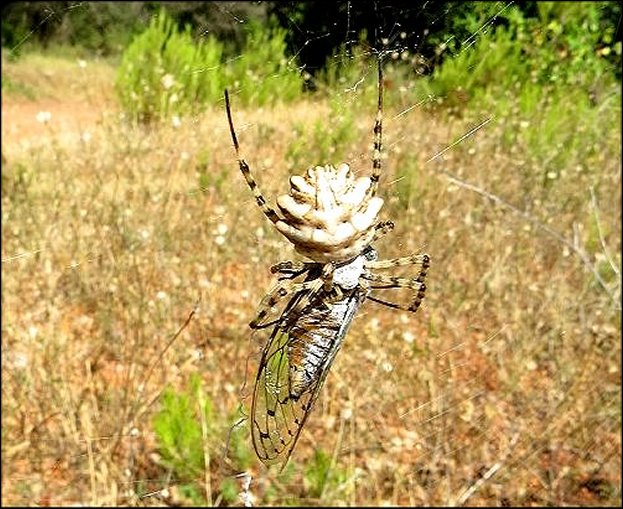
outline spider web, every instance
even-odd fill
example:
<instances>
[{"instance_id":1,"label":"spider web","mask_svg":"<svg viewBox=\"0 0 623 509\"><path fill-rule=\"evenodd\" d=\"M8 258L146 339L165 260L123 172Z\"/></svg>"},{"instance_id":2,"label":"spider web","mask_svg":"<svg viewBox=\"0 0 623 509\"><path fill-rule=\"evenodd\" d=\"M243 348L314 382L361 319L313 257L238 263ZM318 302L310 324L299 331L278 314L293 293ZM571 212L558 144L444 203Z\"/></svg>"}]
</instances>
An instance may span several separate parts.
<instances>
[{"instance_id":1,"label":"spider web","mask_svg":"<svg viewBox=\"0 0 623 509\"><path fill-rule=\"evenodd\" d=\"M393 453L402 458L396 462L408 472L408 482L433 491L441 490L449 469L468 472L445 501L464 503L501 471L500 484L512 483L513 476L530 469L534 457L542 454L546 447L541 441L530 441L521 425L499 424L492 416L498 375L488 372L495 356L514 358L513 321L503 319L495 326L485 322L484 315L464 317L462 325L451 325L469 333L467 340L462 333L438 342L430 340L419 321L431 320L430 307L438 306L438 316L454 315L450 294L433 296L436 274L453 280L452 255L439 250L432 252L431 289L425 300L425 310L413 317L398 313L392 314L370 303L362 310L330 375L317 409L303 430L303 440L332 452L335 463L348 460L373 472ZM384 115L385 155L381 191L389 206L401 199L401 183L410 176L396 171L396 158L417 134L411 129L414 116L426 122L435 102L448 99L421 91L416 85L437 63L420 56L434 25L453 15L458 6L452 3L434 17L427 16L427 2L391 11L378 4L373 38L360 42L356 9L351 1L346 3L344 17L323 30L302 29L292 16L287 21L297 43L291 50L286 73L295 72L307 77L307 87L327 96L331 109L316 124L331 141L324 148L315 128L293 119L295 135L303 139L300 148L292 140L289 154L277 154L267 165L251 145L241 142L243 152L255 161L255 174L267 197L284 192L288 174L298 174L313 165L347 161L358 173L369 174L375 105L376 59L382 57L385 63L386 110ZM416 143L417 171L437 176L437 185L457 185L469 190L469 178L452 165L458 152L478 150L480 130L494 130L497 119L486 109L464 121L436 127L436 136L418 136L422 143ZM404 227L390 240L380 242L388 256L401 256L420 250L453 231L444 232L429 226L421 236ZM466 36L451 35L439 46L448 48L456 41L460 49L450 59L460 57L496 26L498 20L515 2L497 2L492 15ZM344 75L327 87L316 63L301 64L301 57L323 52L326 41L337 34L343 34L342 51L337 51L324 62L325 68ZM550 430L562 425L564 412L575 413L573 405L564 400L548 404ZM427 217L426 206L409 204L405 215L388 217L394 221L420 222ZM405 349L382 340L384 336L416 346L406 363L399 360ZM260 118L243 126L241 138L263 128L266 121ZM427 23L414 29L401 21L413 18L420 14ZM373 376L360 377L371 360L382 368ZM284 258L282 246L267 251L271 263ZM259 82L278 80L280 75L259 72ZM253 207L250 194L239 201L240 206ZM542 411L529 403L523 409L529 414ZM270 107L260 105L256 108L270 116ZM421 372L406 365L424 363ZM562 438L577 432L573 429L558 434ZM305 143L311 137L322 150ZM420 354L423 350L434 362L426 362ZM407 80L402 79L404 67L410 68ZM367 427L351 415L372 423ZM234 20L244 26L245 18L238 16ZM278 166L282 177L273 179ZM419 376L414 390L412 376ZM527 360L526 371L534 368ZM481 195L492 198L485 189ZM397 297L406 302L409 296Z\"/></svg>"},{"instance_id":2,"label":"spider web","mask_svg":"<svg viewBox=\"0 0 623 509\"><path fill-rule=\"evenodd\" d=\"M534 283L544 294L532 298L549 311L533 322L536 340L524 338L527 313L512 301L531 302L520 295L535 274L523 274L512 262L522 244L512 238L529 225L535 258L555 244L573 253L576 243L559 234L547 217L505 190L502 177L480 184L470 156L485 164L480 152L499 156L494 135L500 123L491 110L444 117L435 108L446 99L419 86L438 62L422 56L434 27L456 12L458 2L438 11L426 2L391 10L379 2L370 38L360 40L361 14L353 2L346 2L341 18L325 29L303 29L294 15L286 16L294 42L281 71L257 72L258 84L275 83L293 73L304 76L307 90L299 100L239 103L234 92L232 108L242 151L268 201L287 191L288 177L316 164L348 162L357 174L370 174L376 102L376 59L382 56L385 66L384 156L380 192L386 203L382 219L395 221L397 228L376 246L383 259L427 251L432 259L423 306L414 316L366 302L356 318L304 429L286 476L242 466L233 435L245 435L244 426L231 428L231 418L215 430L202 421L203 443L215 444L204 484L220 497L217 481L254 478L251 487L234 484L242 495L266 502L266 483L273 483L285 492L355 503L504 503L509 492L513 503L526 502L513 479L544 484L533 501L562 500L557 490L566 487L565 456L593 455L605 465L612 460L589 438L580 452L559 445L593 429L607 434L616 431L610 419L591 427L574 399L590 373L578 363L556 367L557 355L570 357L561 339L567 333L563 324L555 337L552 309L559 310L574 327L584 318L581 305L563 304L543 283ZM241 380L254 380L254 365L266 337L257 333L244 340L253 308L268 288L270 265L296 256L285 240L271 230L238 172L222 103L208 114L196 114L186 121L195 137L217 137L225 147L197 156L195 143L153 147L161 138L145 132L145 150L170 151L174 164L193 174L192 179L167 181L176 191L162 200L164 213L167 201L204 200L205 206L186 216L180 211L172 229L155 250L147 237L131 238L131 221L117 225L124 235L101 231L110 245L126 234L124 252L135 256L135 264L123 263L102 248L91 252L89 241L76 248L78 261L55 258L51 270L36 257L49 247L4 252L11 239L3 216L3 274L23 258L33 259L30 271L49 270L59 278L52 314L66 311L75 302L92 301L120 293L102 288L160 275L159 266L186 265L184 258L195 249L209 251L208 260L192 273L197 279L168 285L164 296L126 298L127 318L117 310L100 319L111 323L106 335L119 345L134 330L134 338L112 352L129 361L126 382L141 391L108 434L77 433L78 445L49 464L41 459L41 480L56 475L59 460L63 476L75 475L85 486L98 480L97 460L112 462L113 452L127 459L128 480L120 484L125 502L148 503L184 485L184 480L164 475L144 458L156 449L148 416L169 380L177 380L184 365L201 374L207 396L221 414L239 416L238 405L251 388L237 389ZM249 34L253 17L232 2L214 2L219 17L206 20L196 38L218 32ZM3 304L3 360L15 364L20 350L16 344L49 310L24 314L7 329ZM494 14L468 35L451 35L439 47L450 47L456 38L460 49L448 60L457 59L480 41L515 2L497 2ZM313 495L301 489L301 476L309 479L322 463L320 452L330 459L323 490ZM477 302L479 294L495 291L509 309L506 318ZM65 9L87 10L83 3L51 11L14 49L19 48ZM105 282L85 284L79 294L81 281L97 280L90 268L95 262L115 269ZM85 360L108 367L109 350L101 346ZM140 333L157 314L168 315L159 333ZM541 386L541 398L531 400L512 384ZM609 401L617 392L599 393L603 386L595 385L587 397ZM39 447L64 452L50 432ZM138 269L150 255L166 261L146 271ZM302 56L326 53L329 59L303 65ZM500 243L494 248L480 247L479 239L489 234ZM337 35L343 49L327 54L325 45ZM186 229L184 246L170 254L168 248ZM540 333L547 338L549 354L534 347ZM12 377L2 399L14 396L19 385ZM157 342L156 355L142 359L143 347ZM531 436L537 421L543 422L544 438ZM382 483L392 484L393 492L361 485ZM416 28L403 22L419 15L424 22ZM227 58L224 66L243 57L242 48ZM591 482L602 479L596 466L587 476ZM599 329L593 334L608 344L608 331ZM395 270L395 275L413 276L406 267ZM537 469L550 475L548 479L530 475ZM64 234L72 228L49 221ZM121 169L110 171L122 186ZM208 172L207 185L194 177ZM499 160L517 163L520 154ZM138 494L136 484L150 487ZM202 298L195 316L194 307L198 296ZM407 303L409 293L395 297ZM183 167L189 158L196 167Z\"/></svg>"},{"instance_id":3,"label":"spider web","mask_svg":"<svg viewBox=\"0 0 623 509\"><path fill-rule=\"evenodd\" d=\"M416 364L423 362L422 351L435 360L420 371L399 362L401 348L380 339L387 336L387 312L369 303L356 321L330 377L316 412L303 432L303 440L331 449L334 461L351 461L372 471L380 469L392 452L405 459L397 463L409 470L408 483L434 491L442 488L449 468L465 471L479 464L478 472L456 483L447 501L464 504L497 474L502 487L518 473L529 471L534 457L544 454L547 446L526 436L526 429L509 422L502 426L490 417L494 412L491 395L498 383L498 375L483 368L496 355L508 355L513 349L513 320L498 322L498 328L484 324L485 309L481 317L468 316L459 328L473 337L467 340L449 333L441 343L424 339L423 327L413 324L430 318L426 311L411 317L398 313L389 337L418 345L408 360ZM408 127L413 117L425 119L440 97L422 93L413 83L424 78L432 66L417 50L425 44L428 30L422 30L414 38L400 20L427 9L425 5L404 8L375 26L375 42L361 44L354 26L352 4L346 4L346 31L337 21L328 31L299 31L301 42L288 63L297 66L297 57L319 45L336 32L344 32L343 52L330 57L326 63L327 73L339 74L347 65L357 70L339 79L330 90L323 90L333 105L330 116L323 119L326 136L354 110L357 124L369 143L359 143L360 150L339 151L340 140L336 138L327 160L311 149L294 164L285 161L290 173L295 174L312 165L348 161L360 174L368 174L374 114L375 60L380 54L385 62L386 109L384 117L385 166L380 191L389 203L401 200L400 182L410 177L396 169L394 159L415 135ZM457 151L471 153L477 145L481 130L495 129L496 117L484 110L468 120L440 129L437 136L421 136L422 143L416 145L420 171L438 175L440 185L450 182L467 189L474 185L464 180L460 168L453 169ZM433 227L424 229L429 235L417 236L407 228L394 236L389 250L394 257L421 249L442 233ZM454 58L458 58L488 33L513 2L499 2L493 15L461 40ZM550 400L549 429L556 429L575 409L565 398L557 404ZM432 251L431 288L435 285L435 270L453 278L450 254ZM424 307L439 306L438 316L450 319L454 308L443 298L431 297L429 290ZM427 217L425 206L409 205L406 215L388 217L394 221L423 221L412 216ZM276 183L266 176L263 183L273 196L284 191L285 177ZM336 437L315 438L320 432L318 423L328 423ZM377 364L377 376L357 378L368 370L361 367ZM259 179L275 170L261 164L255 169ZM408 80L401 82L401 67L407 61L411 72ZM309 78L311 89L322 89L317 74ZM450 5L431 25L452 14ZM353 413L372 424L366 427L351 417ZM314 135L312 130L301 129L296 133L302 137ZM524 408L529 414L537 411L542 402ZM567 437L577 432L575 427L559 434ZM311 73L310 67L298 66L299 73ZM443 42L443 47L451 44L454 35ZM291 19L292 30L297 30L296 20ZM535 367L528 361L525 373ZM491 198L491 194L481 189L483 196Z\"/></svg>"}]
</instances>

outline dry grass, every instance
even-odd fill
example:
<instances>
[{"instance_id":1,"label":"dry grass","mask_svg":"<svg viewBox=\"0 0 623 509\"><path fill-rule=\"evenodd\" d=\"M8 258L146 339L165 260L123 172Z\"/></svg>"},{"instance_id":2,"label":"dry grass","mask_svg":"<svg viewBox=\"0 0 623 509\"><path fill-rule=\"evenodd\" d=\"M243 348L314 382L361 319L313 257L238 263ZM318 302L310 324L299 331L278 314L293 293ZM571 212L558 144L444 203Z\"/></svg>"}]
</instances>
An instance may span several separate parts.
<instances>
[{"instance_id":1,"label":"dry grass","mask_svg":"<svg viewBox=\"0 0 623 509\"><path fill-rule=\"evenodd\" d=\"M396 231L377 246L384 258L426 249L432 259L425 305L414 317L367 303L353 325L295 453L292 474L285 480L253 462L250 492L258 503L468 505L619 505L621 501L621 363L620 280L610 272L607 255L620 267L621 161L619 127L605 129L619 140L604 138L588 161L578 161L587 171L570 168L545 190L531 177L527 154L501 143L502 126L493 122L431 163L424 162L470 129L465 122L416 110L385 122L388 150L381 190L386 200L385 217L396 221ZM91 100L92 90L83 84L66 97L67 86L52 94L59 109L84 97L92 121L59 125L57 111L37 136L2 123L2 504L140 504L189 503L176 488L175 476L158 462L152 419L166 384L182 389L192 373L199 373L218 417L210 445L210 475L196 480L217 499L222 481L241 467L221 453L227 432L234 421L248 356L258 349L246 326L270 282L269 264L294 256L287 242L269 228L237 170L222 106L184 122L180 127L131 128L120 123L112 102ZM283 157L296 135L292 122L312 122L330 111L326 103L309 101L257 111L234 109L242 147L268 197L286 191L288 170ZM443 169L504 199L574 242L606 276L607 292L573 250L515 214L448 180ZM353 103L357 110L356 139L346 155L358 171L368 172L374 104ZM333 457L333 471L342 473L315 492L306 475L315 447ZM164 349L200 299L198 311L168 351ZM603 249L588 187L595 187ZM79 80L83 70L74 65L63 80ZM22 100L3 94L3 112ZM143 495L168 487L170 498ZM16 71L37 74L26 60Z\"/></svg>"}]
</instances>

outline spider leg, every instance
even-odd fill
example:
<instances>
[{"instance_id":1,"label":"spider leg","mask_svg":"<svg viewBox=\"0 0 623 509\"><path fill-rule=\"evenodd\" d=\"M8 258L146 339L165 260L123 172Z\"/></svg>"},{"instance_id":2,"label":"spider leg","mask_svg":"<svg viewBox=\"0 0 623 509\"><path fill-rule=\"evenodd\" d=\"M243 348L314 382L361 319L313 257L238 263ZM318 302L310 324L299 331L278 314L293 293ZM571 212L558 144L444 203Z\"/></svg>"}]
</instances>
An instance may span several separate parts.
<instances>
[{"instance_id":1,"label":"spider leg","mask_svg":"<svg viewBox=\"0 0 623 509\"><path fill-rule=\"evenodd\" d=\"M290 278L295 277L304 273L318 266L318 263L313 262L309 262L291 261L289 260L280 262L274 265L270 268L271 273L280 273L285 275Z\"/></svg>"},{"instance_id":2,"label":"spider leg","mask_svg":"<svg viewBox=\"0 0 623 509\"><path fill-rule=\"evenodd\" d=\"M426 291L426 286L423 281L424 277L412 279L378 275L368 273L361 277L382 284L378 285L371 284L370 289L409 288L415 291L411 304L407 306L378 298L374 296L368 296L368 299L395 309L399 309L412 312L416 312L420 306Z\"/></svg>"},{"instance_id":3,"label":"spider leg","mask_svg":"<svg viewBox=\"0 0 623 509\"><path fill-rule=\"evenodd\" d=\"M267 323L263 321L277 303L288 295L301 292L305 292L298 303L289 312L296 313L308 305L312 298L323 288L326 292L330 291L333 287L333 274L334 268L333 264L329 263L323 267L321 277L299 283L292 282L291 277L286 276L286 279L281 279L260 302L255 318L249 324L251 328L256 329L267 327Z\"/></svg>"},{"instance_id":4,"label":"spider leg","mask_svg":"<svg viewBox=\"0 0 623 509\"><path fill-rule=\"evenodd\" d=\"M376 283L372 285L372 288L377 289L402 288L409 288L417 290L424 285L425 274L421 274L414 278L399 277L376 274L367 271L362 274L361 277L369 281Z\"/></svg>"},{"instance_id":5,"label":"spider leg","mask_svg":"<svg viewBox=\"0 0 623 509\"><path fill-rule=\"evenodd\" d=\"M426 289L425 280L430 260L427 254L409 256L407 257L366 263L366 269L362 277L362 281L369 285L369 289L409 288L414 290L414 295L413 300L409 306L406 306L388 301L372 296L368 296L369 299L392 308L405 310L413 312L417 311L425 295ZM421 263L420 271L417 277L413 278L396 277L376 274L372 273L367 269L372 266L376 268L388 268L393 266L414 264ZM373 282L379 284L369 284L368 281Z\"/></svg>"},{"instance_id":6,"label":"spider leg","mask_svg":"<svg viewBox=\"0 0 623 509\"><path fill-rule=\"evenodd\" d=\"M342 288L338 285L334 285L332 288L332 291L323 295L322 304L324 304L329 310L333 308L334 303L339 301L343 299L344 295ZM360 282L360 286L365 287L365 285Z\"/></svg>"},{"instance_id":7,"label":"spider leg","mask_svg":"<svg viewBox=\"0 0 623 509\"><path fill-rule=\"evenodd\" d=\"M425 293L425 286L415 296L413 302L408 306L406 306L392 302L383 300L373 296L368 296L367 298L375 302L391 308L415 313L419 308L424 297Z\"/></svg>"},{"instance_id":8,"label":"spider leg","mask_svg":"<svg viewBox=\"0 0 623 509\"><path fill-rule=\"evenodd\" d=\"M386 269L399 266L412 265L421 265L425 275L430 265L430 258L428 254L415 254L405 257L385 260L369 261L364 264L367 269Z\"/></svg>"},{"instance_id":9,"label":"spider leg","mask_svg":"<svg viewBox=\"0 0 623 509\"><path fill-rule=\"evenodd\" d=\"M297 303L289 311L290 314L296 316L311 302L312 298L316 297L321 290L323 291L321 302L330 307L328 296L339 287L333 285L333 280L334 264L328 263L322 267L321 275L314 279L300 283L290 283L293 289L291 293L296 293L304 290L305 292Z\"/></svg>"},{"instance_id":10,"label":"spider leg","mask_svg":"<svg viewBox=\"0 0 623 509\"><path fill-rule=\"evenodd\" d=\"M381 56L379 54L378 61L378 89L377 112L373 131L374 133L374 148L372 161L373 165L373 172L370 178L371 180L371 185L369 189L369 196L373 196L376 192L382 169L382 129L383 107L383 96L384 90L382 64Z\"/></svg>"},{"instance_id":11,"label":"spider leg","mask_svg":"<svg viewBox=\"0 0 623 509\"><path fill-rule=\"evenodd\" d=\"M375 226L375 233L372 239L371 243L375 242L376 240L390 232L394 229L395 225L392 220L380 222Z\"/></svg>"},{"instance_id":12,"label":"spider leg","mask_svg":"<svg viewBox=\"0 0 623 509\"><path fill-rule=\"evenodd\" d=\"M303 291L308 291L308 295L317 293L324 283L322 279L318 278L316 279L300 283L293 283L290 279L284 280L279 280L278 282L260 302L255 317L248 325L253 329L259 329L268 326L263 320L267 317L273 307L282 299L291 294Z\"/></svg>"},{"instance_id":13,"label":"spider leg","mask_svg":"<svg viewBox=\"0 0 623 509\"><path fill-rule=\"evenodd\" d=\"M382 64L381 56L379 54L378 61L378 88L377 111L375 122L373 130L374 136L374 140L372 162L372 174L370 177L370 185L361 203L360 210L366 207L371 197L375 196L378 188L378 184L382 169L382 130L383 108L383 96L384 90Z\"/></svg>"},{"instance_id":14,"label":"spider leg","mask_svg":"<svg viewBox=\"0 0 623 509\"><path fill-rule=\"evenodd\" d=\"M260 209L273 224L281 220L281 219L277 213L266 201L251 173L250 169L246 161L240 157L239 145L235 132L232 118L228 91L225 89L224 93L226 109L230 131L240 170L253 194Z\"/></svg>"}]
</instances>

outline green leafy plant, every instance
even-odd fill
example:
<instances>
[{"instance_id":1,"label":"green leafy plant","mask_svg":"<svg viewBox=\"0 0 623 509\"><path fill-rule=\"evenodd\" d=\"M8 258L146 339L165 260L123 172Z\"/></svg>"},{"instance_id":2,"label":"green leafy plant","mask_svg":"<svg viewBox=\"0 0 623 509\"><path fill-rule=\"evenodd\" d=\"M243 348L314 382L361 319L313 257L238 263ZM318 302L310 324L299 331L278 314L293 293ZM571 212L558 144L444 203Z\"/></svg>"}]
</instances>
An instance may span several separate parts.
<instances>
[{"instance_id":1,"label":"green leafy plant","mask_svg":"<svg viewBox=\"0 0 623 509\"><path fill-rule=\"evenodd\" d=\"M151 21L150 25L142 34L138 35L124 53L117 75L116 89L124 110L132 119L142 121L162 120L176 115L195 114L208 104L221 100L224 87L230 88L239 102L256 106L279 100L290 101L299 97L302 90L303 79L293 59L286 58L285 30L255 23L251 23L244 50L240 57L223 62L223 45L212 36L194 42L189 25L180 33L174 23L163 11Z\"/></svg>"},{"instance_id":2,"label":"green leafy plant","mask_svg":"<svg viewBox=\"0 0 623 509\"><path fill-rule=\"evenodd\" d=\"M604 21L604 4L600 2L580 3L543 2L538 4L536 15L528 18L519 8L513 6L504 12L505 24L481 31L473 45L459 50L435 69L432 75L418 82L419 89L438 98L437 103L454 112L474 117L491 116L497 124L503 126L502 141L508 149L520 149L528 161L523 172L524 188L540 187L545 193L556 186L565 169L574 161L588 158L603 137L597 118L608 110L613 113L620 112L620 97L611 61L604 57L620 51L620 42L614 42L613 28Z\"/></svg>"},{"instance_id":3,"label":"green leafy plant","mask_svg":"<svg viewBox=\"0 0 623 509\"><path fill-rule=\"evenodd\" d=\"M153 18L148 28L142 34L138 35L124 53L117 75L116 89L123 108L133 119L142 121L161 120L172 116L195 113L209 101L214 101L221 97L223 85L222 74L219 69L221 61L222 45L212 36L194 43L189 25L180 33L175 24L163 11L158 16Z\"/></svg>"},{"instance_id":4,"label":"green leafy plant","mask_svg":"<svg viewBox=\"0 0 623 509\"><path fill-rule=\"evenodd\" d=\"M193 375L187 391L180 393L171 388L167 388L162 395L162 408L154 417L153 424L163 461L173 470L178 479L184 482L191 482L202 473L207 466L204 461L204 441L201 424L203 418L207 424L210 432L214 421L212 402L204 395L197 397L202 388L200 379L198 375Z\"/></svg>"},{"instance_id":5,"label":"green leafy plant","mask_svg":"<svg viewBox=\"0 0 623 509\"><path fill-rule=\"evenodd\" d=\"M228 455L233 461L237 468L241 470L246 470L251 467L255 460L255 453L250 449L248 427L233 427L229 436L228 451ZM233 415L229 422L234 420Z\"/></svg>"},{"instance_id":6,"label":"green leafy plant","mask_svg":"<svg viewBox=\"0 0 623 509\"><path fill-rule=\"evenodd\" d=\"M332 458L325 452L321 450L316 450L312 459L304 471L304 477L309 495L314 498L324 498L328 492L335 494L344 489L348 477L345 471L332 465Z\"/></svg>"},{"instance_id":7,"label":"green leafy plant","mask_svg":"<svg viewBox=\"0 0 623 509\"><path fill-rule=\"evenodd\" d=\"M368 91L376 91L376 58L371 55L366 43L367 33L363 29L359 36L358 43L350 45L341 45L333 55L327 59L323 68L317 73L314 81L315 87L328 93L337 90L347 88L359 88ZM368 76L373 79L366 79L364 84L361 80L362 76Z\"/></svg>"},{"instance_id":8,"label":"green leafy plant","mask_svg":"<svg viewBox=\"0 0 623 509\"><path fill-rule=\"evenodd\" d=\"M229 61L225 69L225 75L229 86L237 95L237 99L248 104L261 105L274 102L279 100L287 102L299 98L302 91L303 85L303 79L294 59L286 56L286 31L269 23L265 26L257 22L250 22L244 50L240 57Z\"/></svg>"},{"instance_id":9,"label":"green leafy plant","mask_svg":"<svg viewBox=\"0 0 623 509\"><path fill-rule=\"evenodd\" d=\"M602 2L575 3L565 2L540 2L536 16L528 17L515 5L504 11L505 22L496 27L484 25L482 30L474 31L469 44L453 50L452 58L445 58L430 77L420 83L426 90L452 105L469 101L484 102L489 106L497 102L500 92L518 87L520 92L530 83L538 84L545 95L549 92L548 85L556 84L581 88L588 95L595 95L603 86L614 78L620 65L621 43L615 41L614 26L608 25L604 12L605 7ZM618 67L615 63L618 54ZM474 26L473 20L468 25Z\"/></svg>"},{"instance_id":10,"label":"green leafy plant","mask_svg":"<svg viewBox=\"0 0 623 509\"><path fill-rule=\"evenodd\" d=\"M221 483L220 488L220 492L223 499L226 503L233 505L239 498L239 491L240 491L238 483L234 479L230 477L225 477Z\"/></svg>"},{"instance_id":11,"label":"green leafy plant","mask_svg":"<svg viewBox=\"0 0 623 509\"><path fill-rule=\"evenodd\" d=\"M168 387L163 393L160 411L153 417L153 425L163 463L172 471L183 495L197 505L202 505L206 502L204 489L205 477L204 472L211 467L206 464L205 450L212 458L218 446L220 452L221 443L220 426L215 414L212 401L203 391L200 377L196 374L191 377L187 388L180 392ZM248 470L254 459L248 445L248 430L236 426L230 433L228 444L228 456L240 470ZM238 484L230 477L224 477L218 484L219 495L228 503L236 502L239 491Z\"/></svg>"}]
</instances>

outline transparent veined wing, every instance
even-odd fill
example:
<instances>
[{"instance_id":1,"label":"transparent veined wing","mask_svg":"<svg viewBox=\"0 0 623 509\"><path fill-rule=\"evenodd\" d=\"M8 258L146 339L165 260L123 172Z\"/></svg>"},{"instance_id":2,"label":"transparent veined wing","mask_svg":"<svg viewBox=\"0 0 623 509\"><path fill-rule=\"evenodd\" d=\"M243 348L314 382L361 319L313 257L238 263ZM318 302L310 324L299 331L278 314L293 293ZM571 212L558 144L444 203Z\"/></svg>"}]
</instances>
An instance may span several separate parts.
<instances>
[{"instance_id":1,"label":"transparent veined wing","mask_svg":"<svg viewBox=\"0 0 623 509\"><path fill-rule=\"evenodd\" d=\"M296 305L303 296L302 292L292 297L273 329L262 353L254 388L251 413L251 424L253 445L260 460L266 464L282 463L284 467L295 446L353 318L366 295L365 291L358 287L348 291L338 300L332 300L329 307L325 304L330 298L321 291L300 311Z\"/></svg>"}]
</instances>

